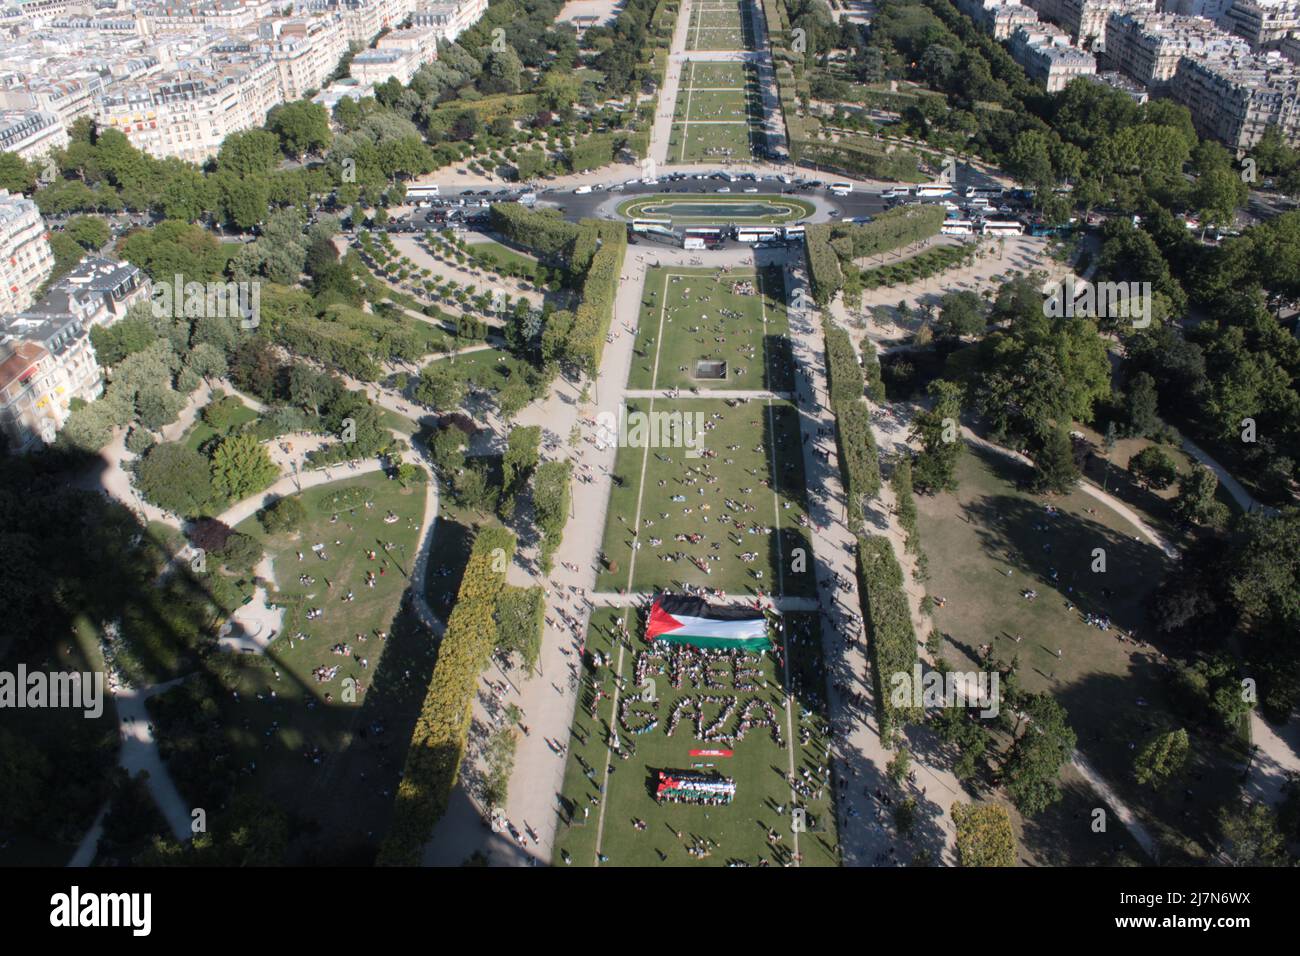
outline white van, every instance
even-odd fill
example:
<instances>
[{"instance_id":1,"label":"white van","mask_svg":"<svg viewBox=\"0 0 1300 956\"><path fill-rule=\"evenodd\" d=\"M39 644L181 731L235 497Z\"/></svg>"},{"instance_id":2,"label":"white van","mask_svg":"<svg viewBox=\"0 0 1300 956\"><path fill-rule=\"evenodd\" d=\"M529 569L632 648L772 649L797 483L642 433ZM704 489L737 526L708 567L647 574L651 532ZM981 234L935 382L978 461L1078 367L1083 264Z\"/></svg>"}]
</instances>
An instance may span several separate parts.
<instances>
[{"instance_id":1,"label":"white van","mask_svg":"<svg viewBox=\"0 0 1300 956\"><path fill-rule=\"evenodd\" d=\"M575 188L572 192L576 195L581 195L590 194L592 191L592 187L588 185L583 185Z\"/></svg>"},{"instance_id":2,"label":"white van","mask_svg":"<svg viewBox=\"0 0 1300 956\"><path fill-rule=\"evenodd\" d=\"M852 193L853 187L852 183L842 182L830 183L829 189L831 193L837 196L846 196Z\"/></svg>"}]
</instances>

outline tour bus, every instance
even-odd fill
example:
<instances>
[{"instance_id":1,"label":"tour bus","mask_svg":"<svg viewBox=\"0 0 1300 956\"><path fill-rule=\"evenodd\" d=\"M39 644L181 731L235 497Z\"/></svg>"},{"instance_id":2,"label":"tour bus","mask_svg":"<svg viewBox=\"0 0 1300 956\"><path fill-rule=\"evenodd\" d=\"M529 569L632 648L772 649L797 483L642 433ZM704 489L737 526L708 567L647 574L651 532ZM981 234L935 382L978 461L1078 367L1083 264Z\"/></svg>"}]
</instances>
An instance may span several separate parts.
<instances>
[{"instance_id":1,"label":"tour bus","mask_svg":"<svg viewBox=\"0 0 1300 956\"><path fill-rule=\"evenodd\" d=\"M986 187L968 186L963 189L963 196L968 199L1000 199L1004 197L1006 190L1000 187Z\"/></svg>"},{"instance_id":2,"label":"tour bus","mask_svg":"<svg viewBox=\"0 0 1300 956\"><path fill-rule=\"evenodd\" d=\"M707 246L716 246L721 244L726 237L726 230L719 227L687 227L684 232L685 238L698 238L703 240Z\"/></svg>"},{"instance_id":3,"label":"tour bus","mask_svg":"<svg viewBox=\"0 0 1300 956\"><path fill-rule=\"evenodd\" d=\"M1022 223L1016 220L985 220L981 229L981 235L1012 235L1019 236L1024 234L1024 227Z\"/></svg>"},{"instance_id":4,"label":"tour bus","mask_svg":"<svg viewBox=\"0 0 1300 956\"><path fill-rule=\"evenodd\" d=\"M632 228L634 232L647 232L671 228L671 219L665 218L647 218L645 219L633 219L632 224Z\"/></svg>"},{"instance_id":5,"label":"tour bus","mask_svg":"<svg viewBox=\"0 0 1300 956\"><path fill-rule=\"evenodd\" d=\"M781 236L780 228L772 226L741 226L737 228L735 237L739 242L752 243L775 239Z\"/></svg>"},{"instance_id":6,"label":"tour bus","mask_svg":"<svg viewBox=\"0 0 1300 956\"><path fill-rule=\"evenodd\" d=\"M947 196L952 193L952 189L950 185L943 183L919 185L915 187L912 194L918 198L939 198Z\"/></svg>"},{"instance_id":7,"label":"tour bus","mask_svg":"<svg viewBox=\"0 0 1300 956\"><path fill-rule=\"evenodd\" d=\"M440 197L440 187L435 184L427 184L425 185L412 185L407 187L406 196L408 200L426 200Z\"/></svg>"},{"instance_id":8,"label":"tour bus","mask_svg":"<svg viewBox=\"0 0 1300 956\"><path fill-rule=\"evenodd\" d=\"M805 228L803 225L785 226L783 231L784 237L787 242L802 241L805 236Z\"/></svg>"},{"instance_id":9,"label":"tour bus","mask_svg":"<svg viewBox=\"0 0 1300 956\"><path fill-rule=\"evenodd\" d=\"M946 219L941 226L941 233L944 235L973 235L975 230L974 225L970 220L958 219Z\"/></svg>"},{"instance_id":10,"label":"tour bus","mask_svg":"<svg viewBox=\"0 0 1300 956\"><path fill-rule=\"evenodd\" d=\"M702 250L706 248L705 240L701 237L685 236L683 239L683 248L687 250Z\"/></svg>"},{"instance_id":11,"label":"tour bus","mask_svg":"<svg viewBox=\"0 0 1300 956\"><path fill-rule=\"evenodd\" d=\"M853 192L853 187L852 183L846 182L834 182L828 187L831 193L837 196L847 196Z\"/></svg>"}]
</instances>

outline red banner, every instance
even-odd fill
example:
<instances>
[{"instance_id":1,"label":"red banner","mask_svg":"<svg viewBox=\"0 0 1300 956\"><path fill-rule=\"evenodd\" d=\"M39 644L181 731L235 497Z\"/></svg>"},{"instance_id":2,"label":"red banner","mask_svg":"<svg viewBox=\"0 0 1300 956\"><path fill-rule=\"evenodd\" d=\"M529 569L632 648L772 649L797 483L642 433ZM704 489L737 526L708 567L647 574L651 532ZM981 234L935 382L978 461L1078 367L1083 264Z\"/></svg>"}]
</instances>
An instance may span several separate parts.
<instances>
[{"instance_id":1,"label":"red banner","mask_svg":"<svg viewBox=\"0 0 1300 956\"><path fill-rule=\"evenodd\" d=\"M689 755L693 757L729 757L733 756L733 750L709 749L696 749L690 751Z\"/></svg>"}]
</instances>

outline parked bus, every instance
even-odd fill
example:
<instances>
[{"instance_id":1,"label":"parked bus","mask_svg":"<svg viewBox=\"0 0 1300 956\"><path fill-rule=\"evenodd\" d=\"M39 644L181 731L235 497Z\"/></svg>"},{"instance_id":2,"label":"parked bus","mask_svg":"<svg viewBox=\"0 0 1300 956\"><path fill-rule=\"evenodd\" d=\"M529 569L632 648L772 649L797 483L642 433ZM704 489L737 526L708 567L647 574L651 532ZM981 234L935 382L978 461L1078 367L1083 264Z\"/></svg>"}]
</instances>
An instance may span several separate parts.
<instances>
[{"instance_id":1,"label":"parked bus","mask_svg":"<svg viewBox=\"0 0 1300 956\"><path fill-rule=\"evenodd\" d=\"M671 227L671 219L663 218L650 218L646 219L633 219L632 224L632 230L635 232L646 232L669 228Z\"/></svg>"},{"instance_id":2,"label":"parked bus","mask_svg":"<svg viewBox=\"0 0 1300 956\"><path fill-rule=\"evenodd\" d=\"M981 235L997 235L1001 236L1010 235L1020 236L1024 234L1024 227L1022 223L1016 220L984 220L981 230Z\"/></svg>"},{"instance_id":3,"label":"parked bus","mask_svg":"<svg viewBox=\"0 0 1300 956\"><path fill-rule=\"evenodd\" d=\"M780 238L781 234L781 228L773 226L741 226L737 228L735 237L739 242L752 243Z\"/></svg>"},{"instance_id":4,"label":"parked bus","mask_svg":"<svg viewBox=\"0 0 1300 956\"><path fill-rule=\"evenodd\" d=\"M725 229L718 227L689 227L684 230L684 237L702 239L708 247L719 245L725 240L727 234Z\"/></svg>"},{"instance_id":5,"label":"parked bus","mask_svg":"<svg viewBox=\"0 0 1300 956\"><path fill-rule=\"evenodd\" d=\"M683 238L683 248L687 250L702 250L706 248L706 244L704 238L687 236Z\"/></svg>"},{"instance_id":6,"label":"parked bus","mask_svg":"<svg viewBox=\"0 0 1300 956\"><path fill-rule=\"evenodd\" d=\"M427 184L425 185L412 185L407 187L406 194L406 198L411 201L426 200L440 197L440 187L436 184Z\"/></svg>"},{"instance_id":7,"label":"parked bus","mask_svg":"<svg viewBox=\"0 0 1300 956\"><path fill-rule=\"evenodd\" d=\"M963 197L970 199L999 199L1003 198L1006 192L1002 187L986 187L968 186L963 189Z\"/></svg>"},{"instance_id":8,"label":"parked bus","mask_svg":"<svg viewBox=\"0 0 1300 956\"><path fill-rule=\"evenodd\" d=\"M943 235L973 235L975 230L972 222L968 220L958 219L946 219L940 228Z\"/></svg>"},{"instance_id":9,"label":"parked bus","mask_svg":"<svg viewBox=\"0 0 1300 956\"><path fill-rule=\"evenodd\" d=\"M784 237L787 242L798 241L802 241L805 236L805 227L802 225L786 226L783 231Z\"/></svg>"}]
</instances>

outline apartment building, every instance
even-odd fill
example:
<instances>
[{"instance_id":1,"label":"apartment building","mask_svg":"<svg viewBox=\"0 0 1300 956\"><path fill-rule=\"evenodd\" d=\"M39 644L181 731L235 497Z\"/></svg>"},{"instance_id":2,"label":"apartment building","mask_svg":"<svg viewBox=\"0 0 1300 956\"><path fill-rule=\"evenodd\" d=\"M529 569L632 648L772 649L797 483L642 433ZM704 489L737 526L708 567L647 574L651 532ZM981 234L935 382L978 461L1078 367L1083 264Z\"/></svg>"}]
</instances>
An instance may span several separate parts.
<instances>
[{"instance_id":1,"label":"apartment building","mask_svg":"<svg viewBox=\"0 0 1300 956\"><path fill-rule=\"evenodd\" d=\"M87 328L97 325L109 326L124 317L133 305L151 300L152 284L146 273L132 263L96 256L86 256L71 270L57 281L48 295L30 311L78 316Z\"/></svg>"},{"instance_id":2,"label":"apartment building","mask_svg":"<svg viewBox=\"0 0 1300 956\"><path fill-rule=\"evenodd\" d=\"M1010 36L1008 46L1011 56L1024 68L1031 79L1044 84L1049 93L1059 91L1076 77L1096 74L1096 59L1092 54L1071 45L1070 36L1052 24L1040 23L1032 26L1020 26Z\"/></svg>"},{"instance_id":3,"label":"apartment building","mask_svg":"<svg viewBox=\"0 0 1300 956\"><path fill-rule=\"evenodd\" d=\"M407 50L416 54L422 64L437 60L437 43L439 38L437 32L430 28L413 27L411 28L394 30L378 40L375 48L379 50Z\"/></svg>"},{"instance_id":4,"label":"apartment building","mask_svg":"<svg viewBox=\"0 0 1300 956\"><path fill-rule=\"evenodd\" d=\"M454 42L458 36L479 20L486 11L488 6L487 0L461 0L461 2L446 2L420 3L411 15L413 26L433 28L437 33L439 40Z\"/></svg>"},{"instance_id":5,"label":"apartment building","mask_svg":"<svg viewBox=\"0 0 1300 956\"><path fill-rule=\"evenodd\" d=\"M1218 21L1225 30L1243 38L1258 52L1276 48L1289 32L1300 29L1300 0L1234 0Z\"/></svg>"},{"instance_id":6,"label":"apartment building","mask_svg":"<svg viewBox=\"0 0 1300 956\"><path fill-rule=\"evenodd\" d=\"M1300 145L1300 75L1295 64L1275 53L1267 56L1253 55L1207 59L1181 58L1169 87L1169 96L1189 108L1200 135L1216 138L1241 154L1260 140L1268 126L1276 125L1289 145Z\"/></svg>"},{"instance_id":7,"label":"apartment building","mask_svg":"<svg viewBox=\"0 0 1300 956\"><path fill-rule=\"evenodd\" d=\"M1132 12L1155 12L1155 0L1026 0L1027 5L1034 9L1042 19L1062 27L1071 37L1076 45L1084 51L1099 48L1104 42L1107 18L1113 13Z\"/></svg>"},{"instance_id":8,"label":"apartment building","mask_svg":"<svg viewBox=\"0 0 1300 956\"><path fill-rule=\"evenodd\" d=\"M136 147L158 157L173 156L199 164L216 154L227 135L261 125L270 109L280 101L276 62L252 58L213 63L213 71L188 70L165 74L136 85L120 86L101 99L98 120L103 127L121 130Z\"/></svg>"},{"instance_id":9,"label":"apartment building","mask_svg":"<svg viewBox=\"0 0 1300 956\"><path fill-rule=\"evenodd\" d=\"M26 160L37 160L54 149L67 146L69 141L68 132L55 114L39 110L0 110L0 151L15 153Z\"/></svg>"},{"instance_id":10,"label":"apartment building","mask_svg":"<svg viewBox=\"0 0 1300 956\"><path fill-rule=\"evenodd\" d=\"M395 79L402 84L408 84L423 62L418 54L413 49L399 49L367 50L354 56L351 62L350 71L352 77L362 83L373 86Z\"/></svg>"},{"instance_id":11,"label":"apartment building","mask_svg":"<svg viewBox=\"0 0 1300 956\"><path fill-rule=\"evenodd\" d=\"M1294 63L1300 63L1300 32L1295 32L1289 34L1278 43L1278 51L1285 57Z\"/></svg>"},{"instance_id":12,"label":"apartment building","mask_svg":"<svg viewBox=\"0 0 1300 956\"><path fill-rule=\"evenodd\" d=\"M0 354L19 355L8 376L0 373L0 428L4 428L12 446L22 451L33 446L37 440L49 443L67 420L73 400L93 401L103 393L103 377L85 325L77 315L52 312L30 312L6 319L0 327ZM8 363L0 360L0 369Z\"/></svg>"},{"instance_id":13,"label":"apartment building","mask_svg":"<svg viewBox=\"0 0 1300 956\"><path fill-rule=\"evenodd\" d=\"M1019 3L1004 3L999 0L956 0L956 7L997 40L1007 39L1019 26L1032 26L1039 22L1038 14L1032 9Z\"/></svg>"},{"instance_id":14,"label":"apartment building","mask_svg":"<svg viewBox=\"0 0 1300 956\"><path fill-rule=\"evenodd\" d=\"M1100 59L1103 66L1117 71L1150 90L1163 90L1171 81L1183 56L1201 59L1246 56L1249 52L1248 44L1242 38L1229 35L1209 19L1171 14L1123 14L1112 14L1107 23L1104 52Z\"/></svg>"},{"instance_id":15,"label":"apartment building","mask_svg":"<svg viewBox=\"0 0 1300 956\"><path fill-rule=\"evenodd\" d=\"M0 314L16 314L31 305L35 291L45 282L53 268L54 258L48 239L44 222L35 203L19 195L12 195L0 188Z\"/></svg>"},{"instance_id":16,"label":"apartment building","mask_svg":"<svg viewBox=\"0 0 1300 956\"><path fill-rule=\"evenodd\" d=\"M397 29L412 13L413 0L339 0L339 5L349 40L365 44L370 43L382 29Z\"/></svg>"},{"instance_id":17,"label":"apartment building","mask_svg":"<svg viewBox=\"0 0 1300 956\"><path fill-rule=\"evenodd\" d=\"M47 350L37 344L20 340L0 333L0 429L11 452L26 452L42 442L52 442L60 424L51 410L54 385L52 373L54 360Z\"/></svg>"},{"instance_id":18,"label":"apartment building","mask_svg":"<svg viewBox=\"0 0 1300 956\"><path fill-rule=\"evenodd\" d=\"M262 35L271 34L269 45L264 48L276 65L281 97L285 102L303 99L309 92L321 89L348 50L348 36L341 16L330 15L309 19L304 18L285 21L270 21L263 25Z\"/></svg>"}]
</instances>

